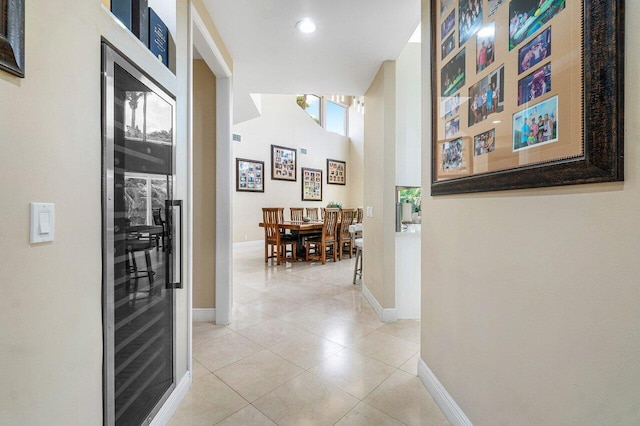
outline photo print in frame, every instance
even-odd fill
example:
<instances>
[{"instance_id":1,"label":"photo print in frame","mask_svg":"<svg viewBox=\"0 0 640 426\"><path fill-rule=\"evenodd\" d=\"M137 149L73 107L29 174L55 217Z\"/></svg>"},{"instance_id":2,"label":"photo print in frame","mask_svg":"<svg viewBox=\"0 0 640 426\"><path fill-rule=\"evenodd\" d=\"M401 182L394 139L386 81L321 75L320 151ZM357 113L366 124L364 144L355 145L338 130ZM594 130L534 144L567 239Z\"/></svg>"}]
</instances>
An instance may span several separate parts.
<instances>
[{"instance_id":1,"label":"photo print in frame","mask_svg":"<svg viewBox=\"0 0 640 426\"><path fill-rule=\"evenodd\" d=\"M271 180L297 181L297 153L296 149L275 145L271 145Z\"/></svg>"}]
</instances>

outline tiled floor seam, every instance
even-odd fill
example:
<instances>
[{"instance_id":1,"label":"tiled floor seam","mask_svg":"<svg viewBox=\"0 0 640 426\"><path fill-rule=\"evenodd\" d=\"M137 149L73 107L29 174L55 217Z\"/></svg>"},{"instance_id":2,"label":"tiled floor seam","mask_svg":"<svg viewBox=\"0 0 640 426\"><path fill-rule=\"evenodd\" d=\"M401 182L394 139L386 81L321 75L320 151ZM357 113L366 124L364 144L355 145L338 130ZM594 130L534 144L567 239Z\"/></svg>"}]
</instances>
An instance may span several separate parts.
<instances>
[{"instance_id":1,"label":"tiled floor seam","mask_svg":"<svg viewBox=\"0 0 640 426\"><path fill-rule=\"evenodd\" d=\"M268 414L264 412L257 407L252 403L251 402L251 406L252 406L267 418L271 421L278 426L280 426L275 419L272 418L268 416ZM247 426L249 426L248 424Z\"/></svg>"},{"instance_id":2,"label":"tiled floor seam","mask_svg":"<svg viewBox=\"0 0 640 426\"><path fill-rule=\"evenodd\" d=\"M309 373L321 380L341 390L362 402L373 392L384 383L388 380L388 378L397 372L398 368L392 367L395 371L373 388L362 398L338 386L333 384L317 374L313 372L308 370ZM378 360L373 360L376 361ZM311 367L314 368L316 367Z\"/></svg>"},{"instance_id":3,"label":"tiled floor seam","mask_svg":"<svg viewBox=\"0 0 640 426\"><path fill-rule=\"evenodd\" d=\"M293 377L275 388L257 398L253 401L249 401L243 396L230 384L225 381L222 377L217 375L218 374L213 373L217 378L230 388L237 394L241 396L247 402L252 405L257 401L267 395L290 382L305 372L307 371L301 367L294 364L302 370L301 372L297 374ZM288 362L292 362L287 360L279 355L272 352L265 348L268 351ZM223 367L224 368L228 367L234 364L230 364L229 366ZM238 362L241 360L237 361Z\"/></svg>"}]
</instances>

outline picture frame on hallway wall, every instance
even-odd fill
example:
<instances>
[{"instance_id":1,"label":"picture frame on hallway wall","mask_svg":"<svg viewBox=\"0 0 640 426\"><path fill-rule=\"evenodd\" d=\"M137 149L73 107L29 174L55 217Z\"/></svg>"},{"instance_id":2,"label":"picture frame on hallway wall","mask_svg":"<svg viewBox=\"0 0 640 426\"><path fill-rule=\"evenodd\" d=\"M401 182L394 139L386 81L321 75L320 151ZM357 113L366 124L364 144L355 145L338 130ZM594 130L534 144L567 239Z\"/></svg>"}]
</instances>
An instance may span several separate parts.
<instances>
[{"instance_id":1,"label":"picture frame on hallway wall","mask_svg":"<svg viewBox=\"0 0 640 426\"><path fill-rule=\"evenodd\" d=\"M431 18L432 136L431 195L443 195L619 181L624 179L624 0L581 1L577 0L532 0L490 1L474 0L455 2L431 0ZM452 32L465 35L449 55L443 58L442 44L448 36L440 33L444 20L454 11L458 15ZM459 128L452 134L450 119L459 113ZM455 114L448 110L451 99L461 99Z\"/></svg>"},{"instance_id":2,"label":"picture frame on hallway wall","mask_svg":"<svg viewBox=\"0 0 640 426\"><path fill-rule=\"evenodd\" d=\"M346 185L346 162L344 161L329 159L327 159L327 184L342 185Z\"/></svg>"},{"instance_id":3,"label":"picture frame on hallway wall","mask_svg":"<svg viewBox=\"0 0 640 426\"><path fill-rule=\"evenodd\" d=\"M306 168L301 168L302 178L302 201L322 201L322 170L318 169Z\"/></svg>"},{"instance_id":4,"label":"picture frame on hallway wall","mask_svg":"<svg viewBox=\"0 0 640 426\"><path fill-rule=\"evenodd\" d=\"M24 0L0 0L0 69L21 78L25 78L25 17Z\"/></svg>"},{"instance_id":5,"label":"picture frame on hallway wall","mask_svg":"<svg viewBox=\"0 0 640 426\"><path fill-rule=\"evenodd\" d=\"M260 161L240 158L236 158L236 192L264 192L264 162Z\"/></svg>"},{"instance_id":6,"label":"picture frame on hallway wall","mask_svg":"<svg viewBox=\"0 0 640 426\"><path fill-rule=\"evenodd\" d=\"M271 180L297 181L297 153L296 149L275 145L271 145Z\"/></svg>"}]
</instances>

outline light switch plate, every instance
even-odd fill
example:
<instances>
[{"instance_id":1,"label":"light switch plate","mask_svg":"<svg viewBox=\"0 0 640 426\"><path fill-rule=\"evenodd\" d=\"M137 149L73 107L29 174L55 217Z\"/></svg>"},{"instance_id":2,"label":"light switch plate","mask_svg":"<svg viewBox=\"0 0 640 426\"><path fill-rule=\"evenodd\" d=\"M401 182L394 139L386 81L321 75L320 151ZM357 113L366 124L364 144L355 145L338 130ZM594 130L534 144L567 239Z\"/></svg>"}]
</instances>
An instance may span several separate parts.
<instances>
[{"instance_id":1,"label":"light switch plate","mask_svg":"<svg viewBox=\"0 0 640 426\"><path fill-rule=\"evenodd\" d=\"M30 203L30 244L38 243L49 242L54 240L55 207L53 203Z\"/></svg>"},{"instance_id":2,"label":"light switch plate","mask_svg":"<svg viewBox=\"0 0 640 426\"><path fill-rule=\"evenodd\" d=\"M369 217L373 217L373 206L367 206L366 209L366 216Z\"/></svg>"}]
</instances>

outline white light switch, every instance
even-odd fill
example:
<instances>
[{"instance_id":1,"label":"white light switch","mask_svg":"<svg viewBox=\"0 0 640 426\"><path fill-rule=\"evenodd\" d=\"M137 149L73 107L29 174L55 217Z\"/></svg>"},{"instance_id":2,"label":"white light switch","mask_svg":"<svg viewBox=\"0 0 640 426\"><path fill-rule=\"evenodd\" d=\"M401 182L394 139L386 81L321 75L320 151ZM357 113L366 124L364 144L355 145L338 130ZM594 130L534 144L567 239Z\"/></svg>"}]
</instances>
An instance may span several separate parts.
<instances>
[{"instance_id":1,"label":"white light switch","mask_svg":"<svg viewBox=\"0 0 640 426\"><path fill-rule=\"evenodd\" d=\"M54 203L31 203L30 226L30 243L39 243L53 241L54 239Z\"/></svg>"},{"instance_id":2,"label":"white light switch","mask_svg":"<svg viewBox=\"0 0 640 426\"><path fill-rule=\"evenodd\" d=\"M366 216L369 217L373 217L373 206L367 206L366 209Z\"/></svg>"},{"instance_id":3,"label":"white light switch","mask_svg":"<svg viewBox=\"0 0 640 426\"><path fill-rule=\"evenodd\" d=\"M45 235L50 233L50 215L48 211L44 212L40 212L39 215L39 223L38 221L39 229L39 235Z\"/></svg>"}]
</instances>

